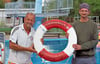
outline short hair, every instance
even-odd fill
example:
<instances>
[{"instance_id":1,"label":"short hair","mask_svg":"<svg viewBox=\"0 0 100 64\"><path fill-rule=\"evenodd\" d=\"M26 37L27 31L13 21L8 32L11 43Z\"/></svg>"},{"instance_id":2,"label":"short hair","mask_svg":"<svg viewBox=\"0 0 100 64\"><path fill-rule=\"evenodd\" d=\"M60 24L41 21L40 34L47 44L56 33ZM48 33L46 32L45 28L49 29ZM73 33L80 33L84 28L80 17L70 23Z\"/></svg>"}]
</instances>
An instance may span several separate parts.
<instances>
[{"instance_id":1,"label":"short hair","mask_svg":"<svg viewBox=\"0 0 100 64\"><path fill-rule=\"evenodd\" d=\"M25 17L30 14L30 15L34 15L35 17L35 14L30 12L28 12Z\"/></svg>"}]
</instances>

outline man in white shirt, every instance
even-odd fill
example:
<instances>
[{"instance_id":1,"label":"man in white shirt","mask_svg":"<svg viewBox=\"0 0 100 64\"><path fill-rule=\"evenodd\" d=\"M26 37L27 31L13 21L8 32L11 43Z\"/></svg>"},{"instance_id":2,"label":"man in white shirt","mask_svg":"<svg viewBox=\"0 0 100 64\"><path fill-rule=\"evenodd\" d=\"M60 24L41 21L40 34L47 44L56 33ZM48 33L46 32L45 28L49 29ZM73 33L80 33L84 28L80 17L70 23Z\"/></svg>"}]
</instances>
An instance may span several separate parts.
<instances>
[{"instance_id":1,"label":"man in white shirt","mask_svg":"<svg viewBox=\"0 0 100 64\"><path fill-rule=\"evenodd\" d=\"M32 27L35 22L35 14L31 13L27 13L24 19L24 23L22 25L16 26L12 29L10 36L10 49L9 62L11 62L17 64L29 64L31 62L31 58L29 57L31 57L31 53L34 52L36 52L34 48L33 41L34 37L33 39L34 33L35 32L34 29Z\"/></svg>"}]
</instances>

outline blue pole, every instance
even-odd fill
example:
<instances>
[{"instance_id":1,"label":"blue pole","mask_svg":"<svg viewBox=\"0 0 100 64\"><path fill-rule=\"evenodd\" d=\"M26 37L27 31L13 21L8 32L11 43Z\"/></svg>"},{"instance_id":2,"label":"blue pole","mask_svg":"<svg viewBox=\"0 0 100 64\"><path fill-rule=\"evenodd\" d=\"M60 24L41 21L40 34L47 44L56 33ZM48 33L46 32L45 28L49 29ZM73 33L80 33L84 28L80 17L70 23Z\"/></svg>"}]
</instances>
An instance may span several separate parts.
<instances>
[{"instance_id":1,"label":"blue pole","mask_svg":"<svg viewBox=\"0 0 100 64\"><path fill-rule=\"evenodd\" d=\"M42 0L36 0L35 5L35 14L41 14L42 12ZM41 23L41 22L43 18L44 17L40 17L36 16L35 20L34 29L36 30Z\"/></svg>"},{"instance_id":2,"label":"blue pole","mask_svg":"<svg viewBox=\"0 0 100 64\"><path fill-rule=\"evenodd\" d=\"M38 13L42 13L42 0L36 0L35 7L35 13L37 14Z\"/></svg>"}]
</instances>

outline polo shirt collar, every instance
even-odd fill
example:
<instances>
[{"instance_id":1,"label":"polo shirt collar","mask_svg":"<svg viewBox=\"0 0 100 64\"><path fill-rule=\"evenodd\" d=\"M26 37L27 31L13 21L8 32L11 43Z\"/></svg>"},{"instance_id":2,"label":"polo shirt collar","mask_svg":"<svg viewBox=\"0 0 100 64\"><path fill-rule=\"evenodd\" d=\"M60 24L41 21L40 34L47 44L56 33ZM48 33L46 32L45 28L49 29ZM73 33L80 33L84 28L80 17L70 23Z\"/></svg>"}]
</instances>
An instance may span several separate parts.
<instances>
[{"instance_id":1,"label":"polo shirt collar","mask_svg":"<svg viewBox=\"0 0 100 64\"><path fill-rule=\"evenodd\" d=\"M26 30L24 28L24 24L22 24L21 27L22 30ZM33 30L31 26L31 32Z\"/></svg>"},{"instance_id":2,"label":"polo shirt collar","mask_svg":"<svg viewBox=\"0 0 100 64\"><path fill-rule=\"evenodd\" d=\"M21 27L22 30L24 30L24 24L22 24Z\"/></svg>"}]
</instances>

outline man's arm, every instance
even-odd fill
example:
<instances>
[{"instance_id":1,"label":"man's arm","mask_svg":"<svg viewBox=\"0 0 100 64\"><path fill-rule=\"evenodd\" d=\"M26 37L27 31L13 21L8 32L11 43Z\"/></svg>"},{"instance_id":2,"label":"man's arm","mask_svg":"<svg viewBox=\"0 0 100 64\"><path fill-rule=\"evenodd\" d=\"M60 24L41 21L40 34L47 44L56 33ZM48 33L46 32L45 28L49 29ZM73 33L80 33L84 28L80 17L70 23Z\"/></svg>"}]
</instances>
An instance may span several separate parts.
<instances>
[{"instance_id":1,"label":"man's arm","mask_svg":"<svg viewBox=\"0 0 100 64\"><path fill-rule=\"evenodd\" d=\"M97 30L97 25L94 26L93 35L91 35L92 40L90 41L88 41L82 44L81 46L83 50L86 49L88 49L96 47L96 46L98 42L98 30L97 32L98 28Z\"/></svg>"},{"instance_id":2,"label":"man's arm","mask_svg":"<svg viewBox=\"0 0 100 64\"><path fill-rule=\"evenodd\" d=\"M90 41L88 41L84 43L81 45L77 44L73 44L73 48L76 50L84 50L88 49L95 48L98 42L98 35L97 26L95 24L94 31L93 29L94 33L91 38L93 39Z\"/></svg>"},{"instance_id":3,"label":"man's arm","mask_svg":"<svg viewBox=\"0 0 100 64\"><path fill-rule=\"evenodd\" d=\"M10 46L9 47L14 50L19 51L27 51L32 52L36 52L34 48L33 49L33 45L29 47L23 47L14 43L15 42L10 41Z\"/></svg>"}]
</instances>

